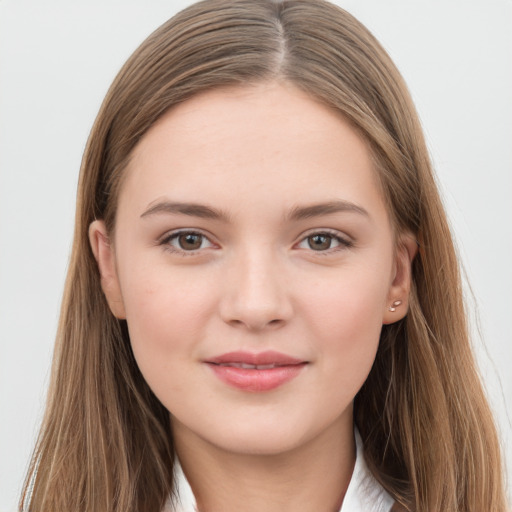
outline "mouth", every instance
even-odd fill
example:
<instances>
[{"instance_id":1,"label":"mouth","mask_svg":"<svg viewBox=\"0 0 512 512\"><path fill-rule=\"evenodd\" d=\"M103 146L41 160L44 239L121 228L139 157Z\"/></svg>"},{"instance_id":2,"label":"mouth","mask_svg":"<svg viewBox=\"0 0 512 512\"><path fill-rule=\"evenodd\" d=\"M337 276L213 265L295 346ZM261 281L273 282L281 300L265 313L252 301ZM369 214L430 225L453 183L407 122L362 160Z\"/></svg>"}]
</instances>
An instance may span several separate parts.
<instances>
[{"instance_id":1,"label":"mouth","mask_svg":"<svg viewBox=\"0 0 512 512\"><path fill-rule=\"evenodd\" d=\"M206 364L221 381L230 386L246 392L261 392L270 391L279 387L299 376L304 369L309 363L305 361L274 351L267 351L262 353L236 352L231 352L206 360Z\"/></svg>"},{"instance_id":2,"label":"mouth","mask_svg":"<svg viewBox=\"0 0 512 512\"><path fill-rule=\"evenodd\" d=\"M265 370L272 369L277 367L288 366L286 365L280 365L275 363L263 365L255 365L247 363L239 362L241 363L235 362L231 363L211 363L214 364L218 364L218 366L229 367L258 370Z\"/></svg>"}]
</instances>

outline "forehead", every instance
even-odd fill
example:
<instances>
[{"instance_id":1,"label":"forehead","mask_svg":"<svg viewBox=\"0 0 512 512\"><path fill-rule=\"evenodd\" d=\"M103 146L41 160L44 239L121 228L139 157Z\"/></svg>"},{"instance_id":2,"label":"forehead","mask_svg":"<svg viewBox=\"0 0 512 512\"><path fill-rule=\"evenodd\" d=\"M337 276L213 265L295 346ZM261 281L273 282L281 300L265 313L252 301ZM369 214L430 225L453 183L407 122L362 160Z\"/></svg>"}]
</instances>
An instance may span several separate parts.
<instances>
[{"instance_id":1,"label":"forehead","mask_svg":"<svg viewBox=\"0 0 512 512\"><path fill-rule=\"evenodd\" d=\"M289 207L301 199L312 202L340 199L353 201L366 195L365 201L382 207L382 197L367 144L354 128L338 113L307 95L294 86L286 83L267 83L250 86L217 89L203 93L171 109L149 130L134 150L121 193L121 202L132 207L143 208L160 196L180 194L178 199L205 202L205 193L210 201L228 202L232 199L244 200L233 206L239 209L264 199L265 206L270 201Z\"/></svg>"}]
</instances>

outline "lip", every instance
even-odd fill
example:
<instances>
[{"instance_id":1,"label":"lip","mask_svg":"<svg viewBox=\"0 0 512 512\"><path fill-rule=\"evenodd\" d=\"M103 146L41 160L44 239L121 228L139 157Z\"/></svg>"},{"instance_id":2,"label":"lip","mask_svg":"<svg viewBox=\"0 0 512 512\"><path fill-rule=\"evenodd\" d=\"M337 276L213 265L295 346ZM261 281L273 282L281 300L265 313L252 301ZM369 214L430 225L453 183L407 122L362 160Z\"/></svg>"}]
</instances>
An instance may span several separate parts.
<instances>
[{"instance_id":1,"label":"lip","mask_svg":"<svg viewBox=\"0 0 512 512\"><path fill-rule=\"evenodd\" d=\"M236 351L223 354L204 361L218 378L232 387L249 392L263 392L273 390L298 376L309 362L274 351L268 351L257 353L253 353L241 351Z\"/></svg>"}]
</instances>

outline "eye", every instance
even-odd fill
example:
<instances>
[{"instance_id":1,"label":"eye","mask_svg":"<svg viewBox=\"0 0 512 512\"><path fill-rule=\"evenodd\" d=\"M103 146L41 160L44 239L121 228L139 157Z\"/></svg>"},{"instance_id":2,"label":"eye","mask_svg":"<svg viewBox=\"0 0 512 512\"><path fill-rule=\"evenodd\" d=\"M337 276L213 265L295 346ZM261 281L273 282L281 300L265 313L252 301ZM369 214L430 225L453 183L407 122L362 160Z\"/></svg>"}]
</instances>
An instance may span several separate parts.
<instances>
[{"instance_id":1,"label":"eye","mask_svg":"<svg viewBox=\"0 0 512 512\"><path fill-rule=\"evenodd\" d=\"M338 235L326 232L318 232L309 235L300 242L297 247L303 249L310 249L319 252L325 252L334 249L350 247L352 246L352 242L343 238Z\"/></svg>"},{"instance_id":2,"label":"eye","mask_svg":"<svg viewBox=\"0 0 512 512\"><path fill-rule=\"evenodd\" d=\"M181 231L170 234L162 240L161 244L166 246L174 252L191 252L210 247L213 247L213 243L204 235L201 233L193 231Z\"/></svg>"}]
</instances>

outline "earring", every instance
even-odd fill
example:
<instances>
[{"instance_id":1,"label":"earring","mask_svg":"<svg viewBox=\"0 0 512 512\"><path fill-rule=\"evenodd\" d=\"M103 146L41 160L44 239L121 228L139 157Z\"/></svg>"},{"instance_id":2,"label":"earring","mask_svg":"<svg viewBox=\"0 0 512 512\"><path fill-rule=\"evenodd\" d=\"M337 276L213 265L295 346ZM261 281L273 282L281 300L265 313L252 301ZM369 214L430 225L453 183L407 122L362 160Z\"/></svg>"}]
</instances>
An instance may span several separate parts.
<instances>
[{"instance_id":1,"label":"earring","mask_svg":"<svg viewBox=\"0 0 512 512\"><path fill-rule=\"evenodd\" d=\"M389 311L394 312L396 311L396 307L400 306L402 303L402 301L401 300L397 300L392 303L393 304L389 307Z\"/></svg>"}]
</instances>

